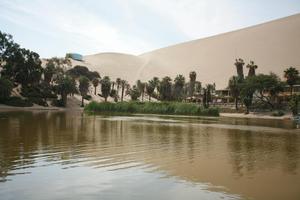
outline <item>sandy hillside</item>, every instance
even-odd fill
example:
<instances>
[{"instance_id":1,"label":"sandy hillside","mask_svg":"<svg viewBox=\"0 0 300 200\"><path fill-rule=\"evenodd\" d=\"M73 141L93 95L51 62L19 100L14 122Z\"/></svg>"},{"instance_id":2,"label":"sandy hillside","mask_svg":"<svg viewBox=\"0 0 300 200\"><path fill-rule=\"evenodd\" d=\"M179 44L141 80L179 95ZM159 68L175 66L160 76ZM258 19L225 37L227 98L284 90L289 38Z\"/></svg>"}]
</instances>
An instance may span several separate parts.
<instances>
[{"instance_id":1,"label":"sandy hillside","mask_svg":"<svg viewBox=\"0 0 300 200\"><path fill-rule=\"evenodd\" d=\"M84 63L74 61L73 65L81 64L100 72L101 76L108 75L114 79L118 77L125 79L132 83L138 79L147 80L155 76L162 77L168 75L173 78L178 74L182 74L188 77L188 73L193 70L197 72L197 79L205 84L215 82L218 88L226 88L229 77L236 73L235 68L233 64L235 59L240 57L244 59L246 63L253 59L258 66L258 73L267 73L271 71L281 76L285 68L289 66L300 68L300 14L288 17L255 26L211 37L192 41L156 50L137 56L125 54L113 53L104 53L86 56L84 58ZM247 69L244 73L247 74Z\"/></svg>"}]
</instances>

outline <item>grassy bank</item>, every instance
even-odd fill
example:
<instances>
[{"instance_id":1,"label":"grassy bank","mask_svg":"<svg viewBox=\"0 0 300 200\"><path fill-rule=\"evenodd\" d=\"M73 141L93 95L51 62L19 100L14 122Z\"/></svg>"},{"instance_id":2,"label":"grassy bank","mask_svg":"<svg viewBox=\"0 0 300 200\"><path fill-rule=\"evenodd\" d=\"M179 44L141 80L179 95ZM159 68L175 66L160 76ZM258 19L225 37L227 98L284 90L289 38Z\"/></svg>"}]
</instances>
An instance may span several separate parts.
<instances>
[{"instance_id":1,"label":"grassy bank","mask_svg":"<svg viewBox=\"0 0 300 200\"><path fill-rule=\"evenodd\" d=\"M179 115L184 115L207 116L219 116L219 112L218 108L204 108L196 104L187 103L171 102L120 102L116 103L104 102L99 103L95 102L92 102L85 107L85 111L98 112L106 112L127 113L156 114Z\"/></svg>"}]
</instances>

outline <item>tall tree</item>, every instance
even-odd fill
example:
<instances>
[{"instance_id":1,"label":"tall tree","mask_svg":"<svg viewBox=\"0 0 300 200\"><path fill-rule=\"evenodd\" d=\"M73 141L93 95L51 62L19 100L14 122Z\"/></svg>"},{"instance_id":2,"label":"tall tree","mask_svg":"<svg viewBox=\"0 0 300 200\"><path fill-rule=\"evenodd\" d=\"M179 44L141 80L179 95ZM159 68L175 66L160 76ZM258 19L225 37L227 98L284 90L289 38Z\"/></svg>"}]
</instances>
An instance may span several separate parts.
<instances>
[{"instance_id":1,"label":"tall tree","mask_svg":"<svg viewBox=\"0 0 300 200\"><path fill-rule=\"evenodd\" d=\"M121 80L121 101L123 102L125 87L126 89L126 84L127 84L126 80Z\"/></svg>"},{"instance_id":2,"label":"tall tree","mask_svg":"<svg viewBox=\"0 0 300 200\"><path fill-rule=\"evenodd\" d=\"M74 79L68 76L64 76L66 77L62 77L57 80L57 90L60 95L61 95L63 106L66 107L67 105L67 96L70 94L75 93L77 92L76 83Z\"/></svg>"},{"instance_id":3,"label":"tall tree","mask_svg":"<svg viewBox=\"0 0 300 200\"><path fill-rule=\"evenodd\" d=\"M139 80L137 80L136 85L138 89L141 94L142 98L142 101L144 101L144 97L145 89L146 84L142 82Z\"/></svg>"},{"instance_id":4,"label":"tall tree","mask_svg":"<svg viewBox=\"0 0 300 200\"><path fill-rule=\"evenodd\" d=\"M177 75L175 79L174 80L174 93L173 95L176 100L182 100L183 96L183 91L185 83L185 79L183 75Z\"/></svg>"},{"instance_id":5,"label":"tall tree","mask_svg":"<svg viewBox=\"0 0 300 200\"><path fill-rule=\"evenodd\" d=\"M119 91L121 84L121 78L117 78L116 80L117 88L117 93L119 96Z\"/></svg>"},{"instance_id":6,"label":"tall tree","mask_svg":"<svg viewBox=\"0 0 300 200\"><path fill-rule=\"evenodd\" d=\"M160 83L159 87L159 91L161 100L165 100L170 101L172 98L172 81L171 83L172 79L170 77L166 76L167 77L164 77Z\"/></svg>"},{"instance_id":7,"label":"tall tree","mask_svg":"<svg viewBox=\"0 0 300 200\"><path fill-rule=\"evenodd\" d=\"M7 79L3 77L0 77L0 102L4 101L10 97L12 89L13 89L13 85L12 82Z\"/></svg>"},{"instance_id":8,"label":"tall tree","mask_svg":"<svg viewBox=\"0 0 300 200\"><path fill-rule=\"evenodd\" d=\"M237 61L234 63L236 67L237 72L237 76L241 79L244 79L243 67L245 63L244 63L243 59L240 58L235 60Z\"/></svg>"},{"instance_id":9,"label":"tall tree","mask_svg":"<svg viewBox=\"0 0 300 200\"><path fill-rule=\"evenodd\" d=\"M228 83L228 87L232 97L234 98L235 102L235 107L237 111L238 109L238 102L240 94L241 81L239 77L237 76L232 76L229 81Z\"/></svg>"},{"instance_id":10,"label":"tall tree","mask_svg":"<svg viewBox=\"0 0 300 200\"><path fill-rule=\"evenodd\" d=\"M296 68L292 67L287 68L284 72L284 76L288 85L290 86L290 91L292 97L293 91L293 87L296 83L298 79L299 81L299 72Z\"/></svg>"},{"instance_id":11,"label":"tall tree","mask_svg":"<svg viewBox=\"0 0 300 200\"><path fill-rule=\"evenodd\" d=\"M98 78L94 78L92 81L92 83L94 87L94 95L96 95L96 90L100 82Z\"/></svg>"},{"instance_id":12,"label":"tall tree","mask_svg":"<svg viewBox=\"0 0 300 200\"><path fill-rule=\"evenodd\" d=\"M267 105L272 109L270 110L274 109L274 100L278 93L283 91L283 86L279 78L279 77L274 74L271 73L270 75L260 74L252 77L248 77L246 78L244 87L248 90L253 91L253 96L259 101Z\"/></svg>"},{"instance_id":13,"label":"tall tree","mask_svg":"<svg viewBox=\"0 0 300 200\"><path fill-rule=\"evenodd\" d=\"M130 88L129 95L130 95L132 100L134 101L138 100L138 99L141 95L141 93L137 86L135 84L132 88L131 90Z\"/></svg>"},{"instance_id":14,"label":"tall tree","mask_svg":"<svg viewBox=\"0 0 300 200\"><path fill-rule=\"evenodd\" d=\"M81 106L84 107L84 98L87 94L89 90L90 83L88 78L84 76L81 76L79 80L79 91L82 97L82 99Z\"/></svg>"},{"instance_id":15,"label":"tall tree","mask_svg":"<svg viewBox=\"0 0 300 200\"><path fill-rule=\"evenodd\" d=\"M146 91L148 95L149 99L149 103L151 100L151 96L153 95L156 85L154 81L155 80L149 80L147 84L146 85Z\"/></svg>"},{"instance_id":16,"label":"tall tree","mask_svg":"<svg viewBox=\"0 0 300 200\"><path fill-rule=\"evenodd\" d=\"M109 77L107 76L105 76L101 81L101 91L102 95L105 99L105 102L107 102L107 99L110 94L111 90L111 82Z\"/></svg>"},{"instance_id":17,"label":"tall tree","mask_svg":"<svg viewBox=\"0 0 300 200\"><path fill-rule=\"evenodd\" d=\"M254 62L255 61L250 61L249 65L248 63L246 67L249 69L248 73L248 77L256 76L254 75L256 74L255 71L258 67Z\"/></svg>"},{"instance_id":18,"label":"tall tree","mask_svg":"<svg viewBox=\"0 0 300 200\"><path fill-rule=\"evenodd\" d=\"M191 71L189 75L190 81L190 96L193 96L194 95L195 87L196 77L196 73L197 72L193 71L192 72Z\"/></svg>"}]
</instances>

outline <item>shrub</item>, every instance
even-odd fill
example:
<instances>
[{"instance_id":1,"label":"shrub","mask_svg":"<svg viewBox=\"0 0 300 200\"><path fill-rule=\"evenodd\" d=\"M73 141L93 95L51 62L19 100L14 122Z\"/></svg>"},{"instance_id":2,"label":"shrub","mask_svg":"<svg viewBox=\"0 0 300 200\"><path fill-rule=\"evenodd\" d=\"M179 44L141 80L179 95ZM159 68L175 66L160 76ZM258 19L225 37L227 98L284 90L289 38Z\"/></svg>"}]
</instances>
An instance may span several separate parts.
<instances>
[{"instance_id":1,"label":"shrub","mask_svg":"<svg viewBox=\"0 0 300 200\"><path fill-rule=\"evenodd\" d=\"M5 101L4 104L11 106L22 107L29 107L33 106L33 103L26 99L22 99L19 97L11 97Z\"/></svg>"},{"instance_id":2,"label":"shrub","mask_svg":"<svg viewBox=\"0 0 300 200\"><path fill-rule=\"evenodd\" d=\"M285 113L282 111L276 111L272 113L272 117L273 116L279 117L284 115Z\"/></svg>"},{"instance_id":3,"label":"shrub","mask_svg":"<svg viewBox=\"0 0 300 200\"><path fill-rule=\"evenodd\" d=\"M62 99L54 99L51 103L52 106L61 107L65 107L65 105Z\"/></svg>"},{"instance_id":4,"label":"shrub","mask_svg":"<svg viewBox=\"0 0 300 200\"><path fill-rule=\"evenodd\" d=\"M13 86L13 84L9 80L4 78L0 78L0 102L4 102L6 100L10 97Z\"/></svg>"},{"instance_id":5,"label":"shrub","mask_svg":"<svg viewBox=\"0 0 300 200\"><path fill-rule=\"evenodd\" d=\"M219 108L204 108L196 104L189 103L169 102L137 102L133 101L131 102L117 102L119 103L101 102L103 103L92 102L85 107L85 111L102 112L107 112L130 113L139 113L156 114L185 115L208 116L219 116Z\"/></svg>"},{"instance_id":6,"label":"shrub","mask_svg":"<svg viewBox=\"0 0 300 200\"><path fill-rule=\"evenodd\" d=\"M90 95L86 95L85 94L84 99L89 100L93 99L92 98L92 96Z\"/></svg>"},{"instance_id":7,"label":"shrub","mask_svg":"<svg viewBox=\"0 0 300 200\"><path fill-rule=\"evenodd\" d=\"M36 97L31 97L30 96L29 101L33 103L41 106L48 107L48 104L44 99Z\"/></svg>"}]
</instances>

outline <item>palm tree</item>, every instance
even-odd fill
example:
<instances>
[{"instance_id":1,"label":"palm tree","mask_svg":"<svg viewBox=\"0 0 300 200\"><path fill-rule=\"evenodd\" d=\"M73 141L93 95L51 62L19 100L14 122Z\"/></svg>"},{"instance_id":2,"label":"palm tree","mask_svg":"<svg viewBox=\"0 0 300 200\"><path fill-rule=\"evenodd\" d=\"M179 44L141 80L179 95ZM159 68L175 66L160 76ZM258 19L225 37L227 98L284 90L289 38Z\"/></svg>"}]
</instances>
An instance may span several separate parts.
<instances>
[{"instance_id":1,"label":"palm tree","mask_svg":"<svg viewBox=\"0 0 300 200\"><path fill-rule=\"evenodd\" d=\"M92 83L94 87L94 93L96 96L96 89L99 84L99 82L100 82L98 78L94 78L92 81Z\"/></svg>"},{"instance_id":2,"label":"palm tree","mask_svg":"<svg viewBox=\"0 0 300 200\"><path fill-rule=\"evenodd\" d=\"M112 84L112 88L110 89L114 89L115 83L113 80L111 83Z\"/></svg>"},{"instance_id":3,"label":"palm tree","mask_svg":"<svg viewBox=\"0 0 300 200\"><path fill-rule=\"evenodd\" d=\"M159 88L160 96L162 100L165 100L170 101L172 97L172 81L171 83L172 79L170 77L166 76L167 77L164 77L160 83Z\"/></svg>"},{"instance_id":4,"label":"palm tree","mask_svg":"<svg viewBox=\"0 0 300 200\"><path fill-rule=\"evenodd\" d=\"M60 77L57 81L57 92L61 95L62 101L63 106L66 107L67 105L67 95L77 92L76 83L74 79L73 80L70 76L66 76L64 77Z\"/></svg>"},{"instance_id":5,"label":"palm tree","mask_svg":"<svg viewBox=\"0 0 300 200\"><path fill-rule=\"evenodd\" d=\"M153 79L152 79L154 84L157 89L158 86L160 81L158 77L153 77Z\"/></svg>"},{"instance_id":6,"label":"palm tree","mask_svg":"<svg viewBox=\"0 0 300 200\"><path fill-rule=\"evenodd\" d=\"M136 84L137 87L142 96L142 101L144 101L144 96L145 88L146 84L142 82L139 80L138 80Z\"/></svg>"},{"instance_id":7,"label":"palm tree","mask_svg":"<svg viewBox=\"0 0 300 200\"><path fill-rule=\"evenodd\" d=\"M107 102L107 99L110 94L111 90L111 82L109 77L107 76L105 76L101 81L101 91L102 95L105 99L105 102Z\"/></svg>"},{"instance_id":8,"label":"palm tree","mask_svg":"<svg viewBox=\"0 0 300 200\"><path fill-rule=\"evenodd\" d=\"M235 60L237 61L234 63L236 67L237 71L237 74L239 78L244 79L243 67L245 63L244 63L243 59L240 58Z\"/></svg>"},{"instance_id":9,"label":"palm tree","mask_svg":"<svg viewBox=\"0 0 300 200\"><path fill-rule=\"evenodd\" d=\"M119 96L119 91L121 83L121 79L119 78L116 79L117 89L117 93Z\"/></svg>"},{"instance_id":10,"label":"palm tree","mask_svg":"<svg viewBox=\"0 0 300 200\"><path fill-rule=\"evenodd\" d=\"M246 67L249 69L248 76L249 77L255 76L255 71L258 67L259 66L255 65L253 61L252 62L251 60L249 65L248 63Z\"/></svg>"},{"instance_id":11,"label":"palm tree","mask_svg":"<svg viewBox=\"0 0 300 200\"><path fill-rule=\"evenodd\" d=\"M174 97L178 100L182 99L183 94L183 90L185 83L185 77L182 75L177 75L175 79L174 80Z\"/></svg>"},{"instance_id":12,"label":"palm tree","mask_svg":"<svg viewBox=\"0 0 300 200\"><path fill-rule=\"evenodd\" d=\"M287 84L290 86L290 91L292 97L293 91L293 87L296 83L299 78L299 72L296 68L292 67L287 68L284 72L284 76L286 79Z\"/></svg>"},{"instance_id":13,"label":"palm tree","mask_svg":"<svg viewBox=\"0 0 300 200\"><path fill-rule=\"evenodd\" d=\"M146 91L149 97L149 103L151 100L151 96L152 96L155 89L156 85L154 80L149 80L147 84L146 85Z\"/></svg>"},{"instance_id":14,"label":"palm tree","mask_svg":"<svg viewBox=\"0 0 300 200\"><path fill-rule=\"evenodd\" d=\"M81 76L79 80L79 90L82 97L82 99L81 106L84 107L84 97L87 95L89 88L90 85L89 80L87 77L83 76Z\"/></svg>"},{"instance_id":15,"label":"palm tree","mask_svg":"<svg viewBox=\"0 0 300 200\"><path fill-rule=\"evenodd\" d=\"M196 74L195 70L194 72L193 70L192 73L191 71L189 75L190 81L190 96L193 96L195 88Z\"/></svg>"},{"instance_id":16,"label":"palm tree","mask_svg":"<svg viewBox=\"0 0 300 200\"><path fill-rule=\"evenodd\" d=\"M127 83L126 80L121 80L121 100L123 103L124 91Z\"/></svg>"},{"instance_id":17,"label":"palm tree","mask_svg":"<svg viewBox=\"0 0 300 200\"><path fill-rule=\"evenodd\" d=\"M240 94L240 90L239 79L237 76L232 76L229 81L228 83L228 87L232 96L235 100L235 107L237 111L238 109L238 99Z\"/></svg>"}]
</instances>

